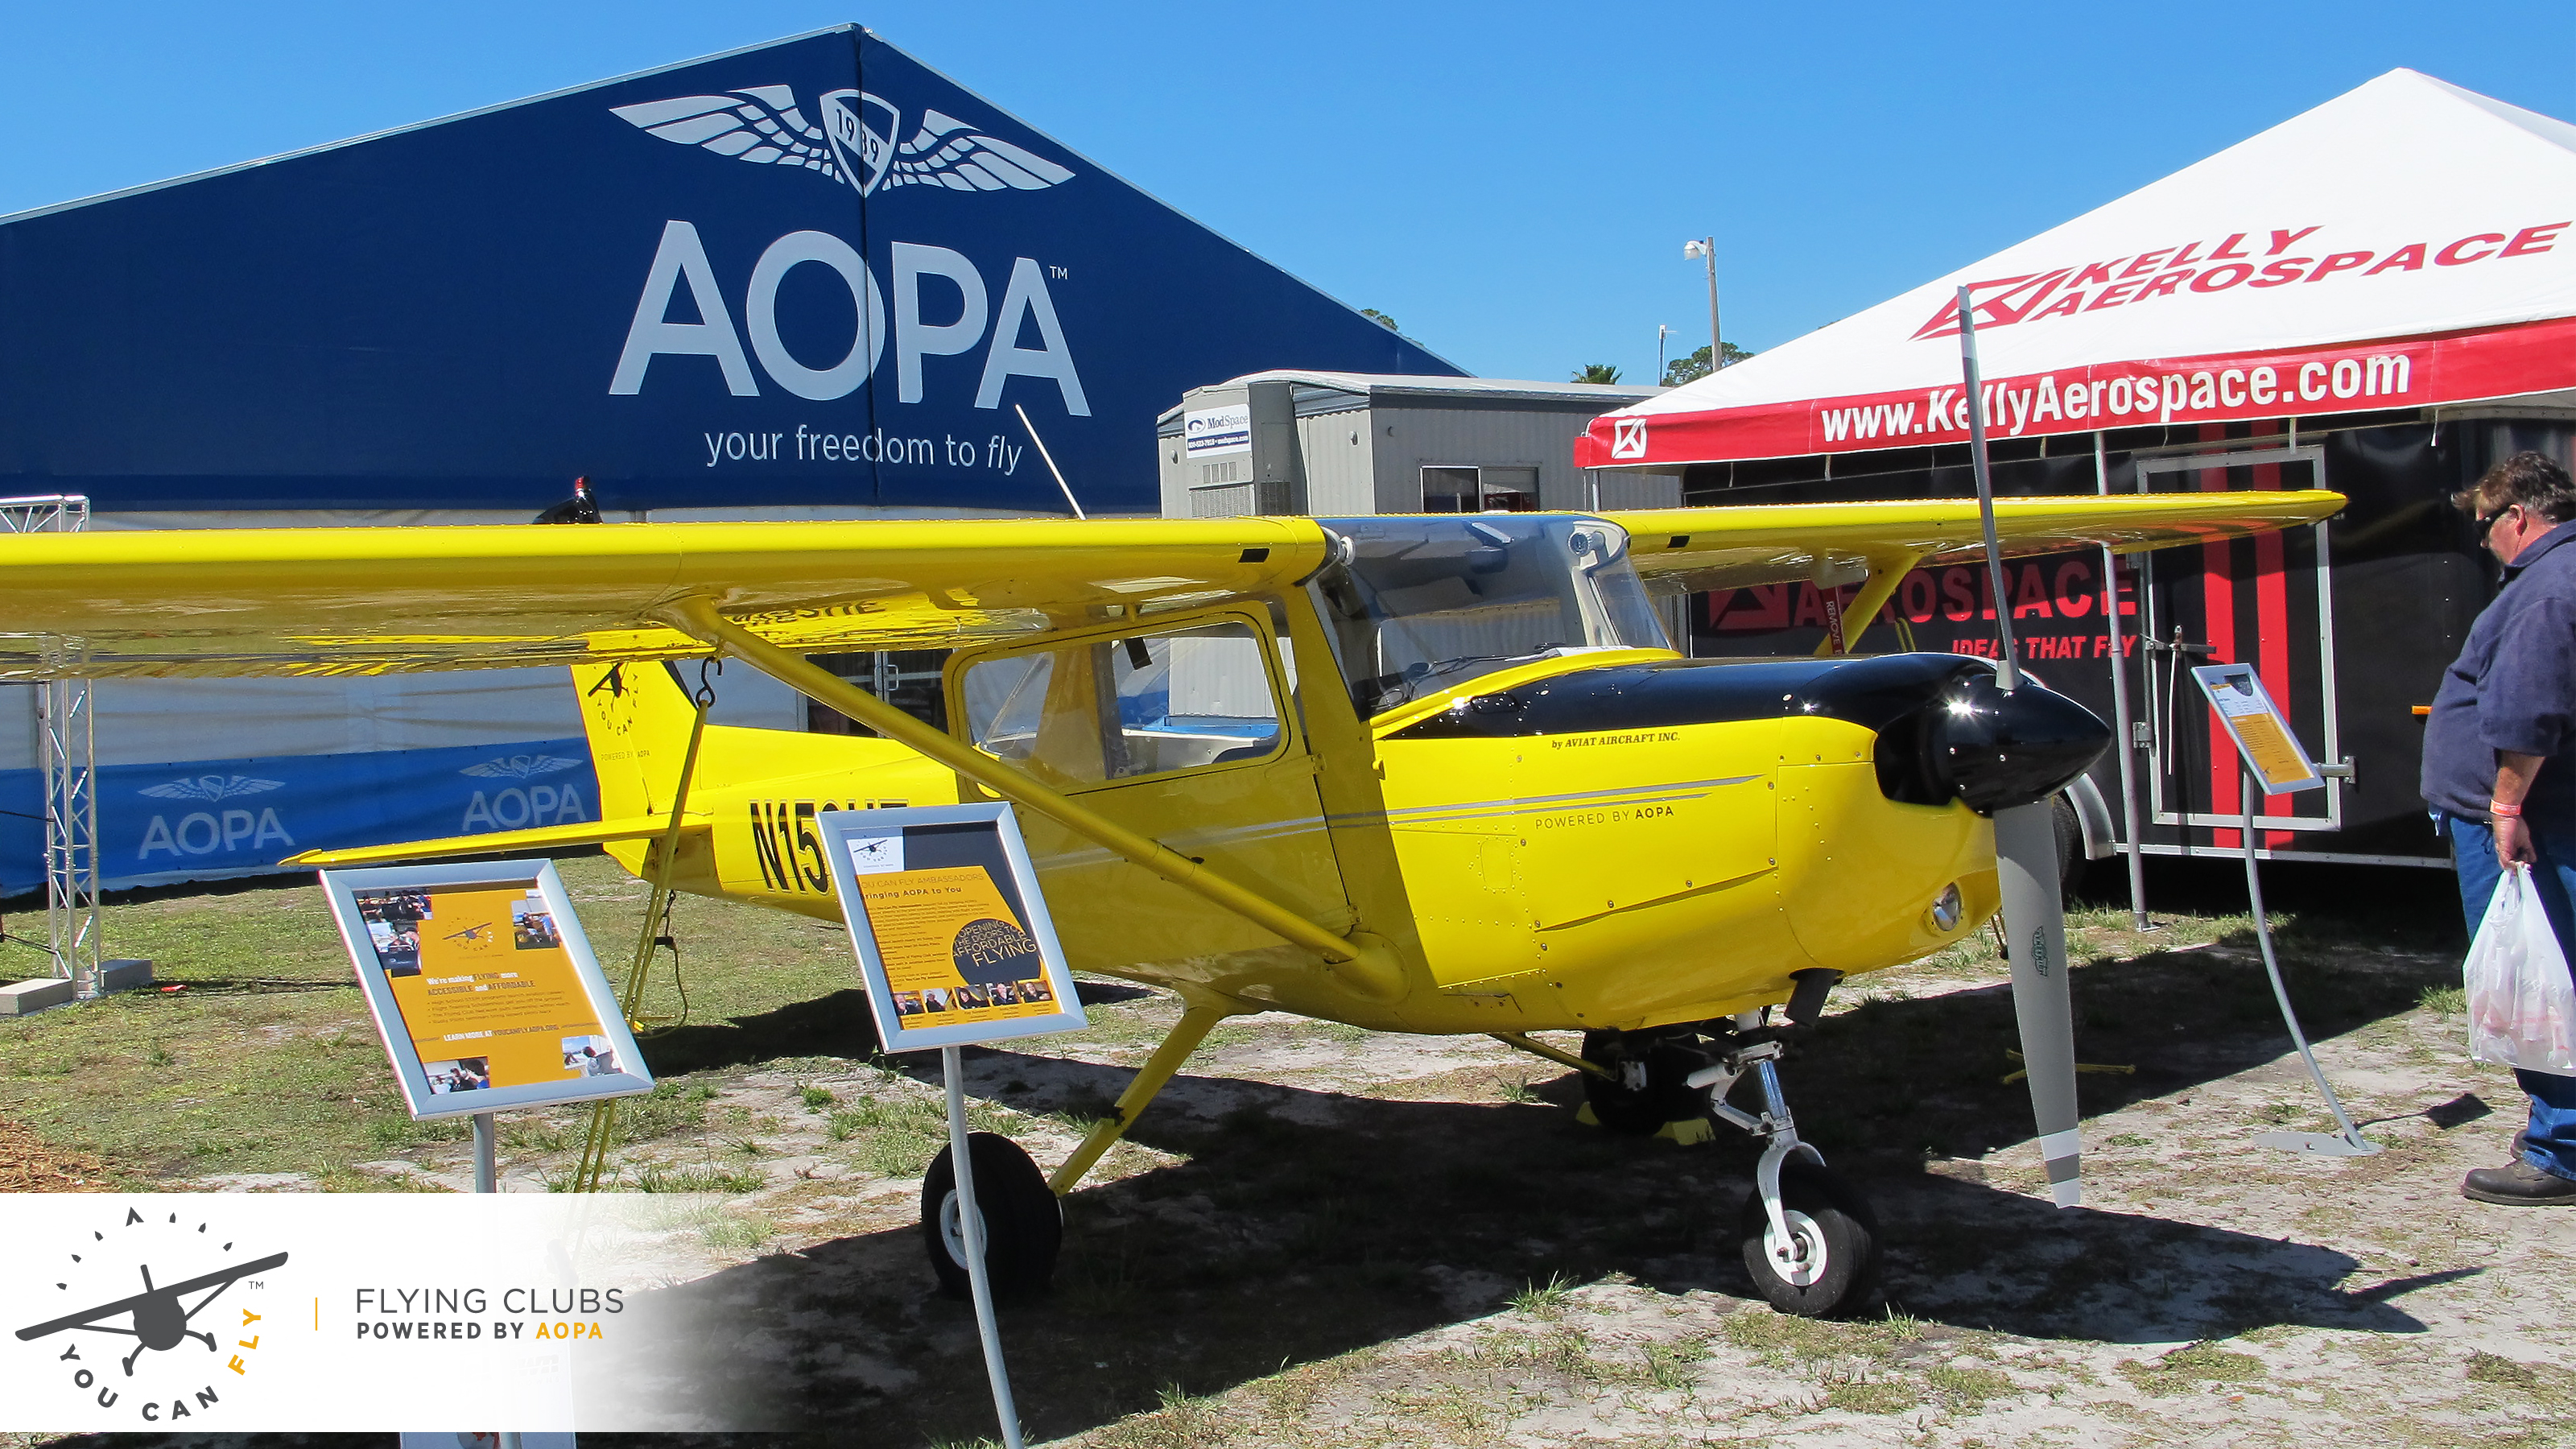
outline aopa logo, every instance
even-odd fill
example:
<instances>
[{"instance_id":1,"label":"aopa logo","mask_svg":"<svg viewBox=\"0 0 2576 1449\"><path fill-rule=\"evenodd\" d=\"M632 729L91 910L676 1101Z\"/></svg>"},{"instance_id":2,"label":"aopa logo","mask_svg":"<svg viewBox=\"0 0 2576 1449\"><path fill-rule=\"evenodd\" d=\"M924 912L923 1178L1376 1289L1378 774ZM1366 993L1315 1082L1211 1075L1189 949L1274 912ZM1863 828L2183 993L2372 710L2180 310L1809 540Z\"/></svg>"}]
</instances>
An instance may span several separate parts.
<instances>
[{"instance_id":1,"label":"aopa logo","mask_svg":"<svg viewBox=\"0 0 2576 1449\"><path fill-rule=\"evenodd\" d=\"M203 809L182 814L174 823L167 814L155 813L147 826L137 857L139 862L161 852L175 857L202 856L281 844L292 850L296 843L272 806L257 810L237 807ZM141 788L139 794L156 799L200 802L213 808L225 801L283 788L284 782L253 777L210 773Z\"/></svg>"},{"instance_id":2,"label":"aopa logo","mask_svg":"<svg viewBox=\"0 0 2576 1449\"><path fill-rule=\"evenodd\" d=\"M849 395L874 375L891 334L899 403L924 401L924 358L964 354L990 339L973 406L997 409L1009 377L1044 378L1056 382L1069 416L1091 414L1047 281L1070 271L1015 256L996 306L988 279L971 259L949 247L892 241L892 305L868 263L842 238L816 229L792 232L772 242L755 262L741 303L750 357L693 222L667 220L609 387L611 396L638 395L655 356L712 356L732 397L760 395L749 359L754 356L775 386L807 401L832 401ZM1075 172L936 110L925 110L912 137L897 143L902 113L892 102L852 89L821 96L822 126L807 120L788 86L771 85L613 107L612 113L657 137L751 163L809 171L848 182L864 196L884 187L919 185L959 192L1046 190L1074 178ZM779 332L776 297L790 270L809 263L836 272L856 308L856 333L839 359L816 367L790 353ZM904 441L849 437L847 447L870 461L914 460ZM750 456L777 459L780 435L752 435ZM698 321L669 321L675 294L684 288ZM837 438L813 457L839 461L845 440ZM1025 349L1018 342L1032 328L1040 345Z\"/></svg>"},{"instance_id":3,"label":"aopa logo","mask_svg":"<svg viewBox=\"0 0 2576 1449\"><path fill-rule=\"evenodd\" d=\"M262 1315L248 1305L248 1295L266 1286L252 1276L285 1265L287 1252L244 1258L230 1241L215 1247L206 1223L184 1224L175 1212L156 1224L130 1206L116 1236L95 1230L78 1251L65 1251L64 1277L55 1283L67 1312L15 1331L20 1342L87 1332L133 1339L133 1350L120 1356L108 1347L93 1358L81 1351L86 1341L67 1338L53 1360L60 1379L104 1410L126 1405L144 1422L163 1424L196 1416L217 1406L232 1382L223 1376L248 1377L262 1340ZM243 1290L221 1314L208 1313L215 1301L237 1287ZM67 1305L95 1299L86 1308Z\"/></svg>"},{"instance_id":4,"label":"aopa logo","mask_svg":"<svg viewBox=\"0 0 2576 1449\"><path fill-rule=\"evenodd\" d=\"M882 98L856 90L833 91L820 96L821 128L805 119L791 87L771 84L711 95L693 95L611 108L613 114L658 137L746 162L809 170L848 182L866 196L882 186L929 185L959 191L1038 190L1071 180L1075 172L936 110L924 110L914 135L898 144L901 110Z\"/></svg>"},{"instance_id":5,"label":"aopa logo","mask_svg":"<svg viewBox=\"0 0 2576 1449\"><path fill-rule=\"evenodd\" d=\"M541 777L577 768L579 761L540 753L498 757L463 768L459 773L473 777L521 782L490 793L476 789L461 821L459 833L466 834L585 821L590 818L587 803L577 786L568 783L558 786L532 783Z\"/></svg>"}]
</instances>

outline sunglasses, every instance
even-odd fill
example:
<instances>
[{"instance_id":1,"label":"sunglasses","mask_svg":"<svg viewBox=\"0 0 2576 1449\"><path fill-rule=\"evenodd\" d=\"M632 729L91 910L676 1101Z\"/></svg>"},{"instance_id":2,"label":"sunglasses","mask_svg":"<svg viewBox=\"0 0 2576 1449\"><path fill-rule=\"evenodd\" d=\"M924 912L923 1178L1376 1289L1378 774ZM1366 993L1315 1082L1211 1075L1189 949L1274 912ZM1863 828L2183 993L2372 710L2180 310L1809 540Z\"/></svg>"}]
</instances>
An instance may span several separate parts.
<instances>
[{"instance_id":1,"label":"sunglasses","mask_svg":"<svg viewBox=\"0 0 2576 1449\"><path fill-rule=\"evenodd\" d=\"M2502 517L2520 505L2511 505L2493 513L2478 515L2475 522L2475 530L2476 542L2480 545L2485 544L2493 528Z\"/></svg>"}]
</instances>

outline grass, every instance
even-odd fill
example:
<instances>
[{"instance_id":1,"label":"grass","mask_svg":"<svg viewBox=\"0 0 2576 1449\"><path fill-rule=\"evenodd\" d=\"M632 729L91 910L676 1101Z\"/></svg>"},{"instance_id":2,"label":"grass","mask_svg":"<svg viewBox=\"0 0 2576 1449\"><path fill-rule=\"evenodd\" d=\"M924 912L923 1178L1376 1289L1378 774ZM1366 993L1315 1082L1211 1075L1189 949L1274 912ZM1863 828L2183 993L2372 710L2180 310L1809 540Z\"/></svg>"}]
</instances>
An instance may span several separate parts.
<instances>
[{"instance_id":1,"label":"grass","mask_svg":"<svg viewBox=\"0 0 2576 1449\"><path fill-rule=\"evenodd\" d=\"M1542 1320L1553 1320L1562 1314L1572 1291L1578 1285L1564 1274L1553 1275L1544 1286L1530 1284L1511 1296L1510 1305L1514 1310Z\"/></svg>"},{"instance_id":2,"label":"grass","mask_svg":"<svg viewBox=\"0 0 2576 1449\"><path fill-rule=\"evenodd\" d=\"M2466 1011L2465 987L2453 986L2427 986L2420 992L2418 1002L2422 1009L2444 1016L2463 1015Z\"/></svg>"},{"instance_id":3,"label":"grass","mask_svg":"<svg viewBox=\"0 0 2576 1449\"><path fill-rule=\"evenodd\" d=\"M2021 1391L2011 1378L1997 1370L1941 1363L1922 1371L1923 1382L1942 1402L1945 1408L1955 1412L1975 1409L1991 1399L2015 1395Z\"/></svg>"},{"instance_id":4,"label":"grass","mask_svg":"<svg viewBox=\"0 0 2576 1449\"><path fill-rule=\"evenodd\" d=\"M2260 1381L2254 1336L2232 1320L2158 1335L2216 1339L2114 1372L2047 1351L2052 1336L2082 1342L2096 1289L2134 1266L2116 1254L2074 1254L2068 1276L1961 1289L2040 1235L2008 1226L2034 1189L1932 1184L1963 1208L1934 1222L1890 1215L1890 1263L1952 1297L1898 1298L1940 1318L1818 1323L1742 1304L1731 1233L1752 1149L1734 1138L1690 1150L1591 1133L1519 1102L1569 1097L1574 1078L1499 1052L1412 1096L1357 1094L1304 1070L1267 1085L1184 1083L1198 1101L1147 1113L1131 1143L1073 1200L1054 1294L1004 1311L1033 1436L1130 1449L1230 1444L1551 1442L1595 1429L1641 1445L1794 1438L1807 1411L1858 1414L1891 1442L2007 1442L1967 1417L2037 1394L2135 1381L2158 1393ZM618 1170L686 1238L734 1256L801 1250L728 1269L767 1324L802 1323L904 1390L882 1393L834 1370L734 1357L744 1382L829 1394L893 1443L957 1442L992 1425L963 1307L928 1298L908 1179L947 1141L935 1070L871 1057L840 933L747 907L681 902L696 1020L643 1046L664 1087L620 1107ZM200 918L202 994L121 1000L0 1025L0 1118L70 1106L41 1131L150 1147L115 1161L139 1183L175 1173L292 1169L333 1191L386 1186L341 1164L399 1153L456 1164L457 1142L404 1116L354 993L219 988L223 970L345 981L348 967L326 923L309 962L235 951L218 937L289 940L319 897L301 887L121 904L115 910ZM1923 1144L1967 1160L2027 1151L2027 1095L1997 1082L2016 1037L1992 942L1978 936L1933 964L1886 973L1835 997L1835 1011L1781 1068L1802 1123L1856 1144L1837 1164L1867 1180ZM2162 1116L2167 1104L2278 1054L2278 1026L2242 914L2188 917L2141 937L2115 909L2076 913L2080 1056L2139 1065L2139 1078L2082 1078L2088 1116L2130 1106L2109 1146L2175 1149L2260 1111L2277 1089L2211 1093L2222 1115ZM2317 908L2276 913L2290 986L2317 1037L2382 1030L2428 1039L2448 962L2387 952L2415 939ZM1178 1014L1176 998L1149 992L1093 1005L1090 1034L1004 1048L993 1083L1022 1111L974 1102L974 1124L1028 1139L1045 1166ZM2530 1368L2453 1349L2428 1360L2467 1403L2548 1408ZM596 938L631 940L642 892L600 860L565 863ZM505 1118L508 1150L563 1158L583 1139L586 1111ZM1228 1028L1252 1049L1363 1038L1356 1029L1269 1019ZM2136 1220L2142 1232L2195 1221L2189 1194ZM2163 1292L2162 1247L2147 1241L2139 1292ZM197 1111L212 1157L162 1118ZM2160 1158L2132 1152L2104 1162L2146 1181ZM1991 1310L2019 1335L2009 1353L1980 1328ZM2244 1311L2277 1322L2305 1301ZM1221 1076L1226 1062L1202 1059L1187 1077ZM2339 1170L2381 1171L2396 1153Z\"/></svg>"},{"instance_id":5,"label":"grass","mask_svg":"<svg viewBox=\"0 0 2576 1449\"><path fill-rule=\"evenodd\" d=\"M620 1186L631 1186L632 1190L653 1194L720 1193L736 1194L755 1192L767 1185L766 1175L750 1169L724 1169L711 1166L679 1167L648 1163L633 1167L631 1174L621 1176Z\"/></svg>"},{"instance_id":6,"label":"grass","mask_svg":"<svg viewBox=\"0 0 2576 1449\"><path fill-rule=\"evenodd\" d=\"M711 1247L730 1252L755 1252L778 1237L775 1221L764 1217L722 1215L708 1222L701 1229L701 1236Z\"/></svg>"},{"instance_id":7,"label":"grass","mask_svg":"<svg viewBox=\"0 0 2576 1449\"><path fill-rule=\"evenodd\" d=\"M0 1023L0 1117L21 1122L54 1147L104 1158L116 1185L131 1188L215 1174L300 1172L320 1184L349 1180L345 1165L451 1141L464 1129L412 1124L363 1003L352 985L349 960L317 886L223 882L190 894L140 892L105 907L101 936L110 954L152 958L159 983L187 989L126 994ZM702 1019L709 1001L734 1017L756 1020L856 985L846 940L779 913L683 898L677 926L690 941L689 983L701 1020L643 1050L665 1079L652 1096L621 1104L618 1140L631 1145L697 1129L715 1088L686 1078L695 1057L749 1033ZM643 889L603 856L558 861L586 930L600 943L631 939ZM588 1124L584 1113L517 1118L504 1137L513 1150L543 1152ZM645 1013L678 1015L680 1002L663 974L643 1002ZM37 961L25 948L0 946L0 977Z\"/></svg>"},{"instance_id":8,"label":"grass","mask_svg":"<svg viewBox=\"0 0 2576 1449\"><path fill-rule=\"evenodd\" d=\"M2171 1351L2152 1361L2128 1360L2117 1365L2118 1371L2145 1392L2160 1396L2191 1391L2207 1383L2245 1383L2263 1378L2267 1372L2259 1358L2219 1347L2207 1342L2196 1342Z\"/></svg>"}]
</instances>

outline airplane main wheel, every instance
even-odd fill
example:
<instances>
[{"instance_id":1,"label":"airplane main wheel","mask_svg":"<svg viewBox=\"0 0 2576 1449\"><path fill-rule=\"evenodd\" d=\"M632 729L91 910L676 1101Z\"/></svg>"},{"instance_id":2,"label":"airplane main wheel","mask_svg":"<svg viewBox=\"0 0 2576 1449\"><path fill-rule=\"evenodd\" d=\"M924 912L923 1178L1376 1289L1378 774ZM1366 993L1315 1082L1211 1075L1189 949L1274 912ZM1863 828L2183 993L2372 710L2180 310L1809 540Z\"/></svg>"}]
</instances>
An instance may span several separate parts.
<instances>
[{"instance_id":1,"label":"airplane main wheel","mask_svg":"<svg viewBox=\"0 0 2576 1449\"><path fill-rule=\"evenodd\" d=\"M1646 1033L1594 1031L1584 1033L1581 1056L1621 1074L1618 1081L1587 1072L1581 1075L1586 1100L1599 1124L1613 1132L1641 1135L1653 1133L1666 1124L1708 1115L1707 1091L1688 1087L1685 1078L1706 1062L1703 1056L1686 1051L1677 1042L1661 1041ZM1644 1086L1628 1085L1631 1064L1643 1068Z\"/></svg>"},{"instance_id":2,"label":"airplane main wheel","mask_svg":"<svg viewBox=\"0 0 2576 1449\"><path fill-rule=\"evenodd\" d=\"M1758 1190L1749 1196L1740 1219L1743 1259L1759 1291L1777 1310L1800 1316L1825 1317L1863 1304L1877 1283L1877 1225L1865 1200L1841 1177L1801 1159L1783 1164L1781 1183L1783 1215L1791 1234L1784 1244L1773 1232Z\"/></svg>"},{"instance_id":3,"label":"airplane main wheel","mask_svg":"<svg viewBox=\"0 0 2576 1449\"><path fill-rule=\"evenodd\" d=\"M1027 1153L1004 1136L973 1132L968 1138L975 1188L984 1226L986 1268L996 1300L1023 1298L1045 1290L1050 1281L1063 1237L1060 1203ZM943 1295L961 1299L970 1296L971 1288L951 1150L943 1147L925 1177L922 1194L922 1228L928 1255Z\"/></svg>"},{"instance_id":4,"label":"airplane main wheel","mask_svg":"<svg viewBox=\"0 0 2576 1449\"><path fill-rule=\"evenodd\" d=\"M2081 819L2077 808L2066 792L2060 792L2050 800L2062 903L2072 899L2089 863L2085 855Z\"/></svg>"}]
</instances>

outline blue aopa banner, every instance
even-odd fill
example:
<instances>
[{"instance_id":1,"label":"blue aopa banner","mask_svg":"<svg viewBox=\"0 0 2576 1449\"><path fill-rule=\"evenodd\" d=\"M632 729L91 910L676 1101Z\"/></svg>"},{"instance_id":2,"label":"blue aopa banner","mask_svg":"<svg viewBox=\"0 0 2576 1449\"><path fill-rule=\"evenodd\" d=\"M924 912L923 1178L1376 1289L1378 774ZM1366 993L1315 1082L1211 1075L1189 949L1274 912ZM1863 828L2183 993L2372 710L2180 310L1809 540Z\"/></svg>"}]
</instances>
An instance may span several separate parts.
<instances>
[{"instance_id":1,"label":"blue aopa banner","mask_svg":"<svg viewBox=\"0 0 2576 1449\"><path fill-rule=\"evenodd\" d=\"M300 851L435 838L597 820L599 796L586 741L575 737L495 745L98 767L96 771L102 884L115 888L264 868ZM37 770L0 771L0 875L0 892L14 893L42 887L42 780Z\"/></svg>"}]
</instances>

